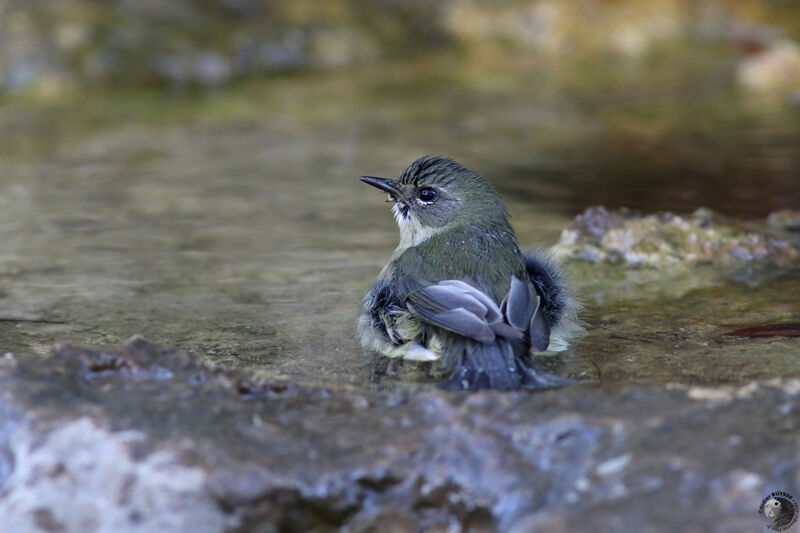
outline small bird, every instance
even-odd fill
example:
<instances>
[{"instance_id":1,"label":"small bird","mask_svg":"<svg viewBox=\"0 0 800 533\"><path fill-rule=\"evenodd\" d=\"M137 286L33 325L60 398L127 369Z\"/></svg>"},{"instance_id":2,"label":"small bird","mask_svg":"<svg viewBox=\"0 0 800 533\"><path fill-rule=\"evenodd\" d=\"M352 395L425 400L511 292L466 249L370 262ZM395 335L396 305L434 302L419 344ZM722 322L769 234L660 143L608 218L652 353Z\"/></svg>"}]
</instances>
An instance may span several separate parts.
<instances>
[{"instance_id":1,"label":"small bird","mask_svg":"<svg viewBox=\"0 0 800 533\"><path fill-rule=\"evenodd\" d=\"M439 386L451 390L546 388L567 385L571 380L547 374L538 368L529 352L564 351L571 336L582 330L577 321L577 306L560 271L544 253L521 251L502 199L485 177L441 156L423 156L412 163L396 179L362 176L360 180L386 192L400 231L400 243L365 298L363 313L358 319L357 333L363 346L384 356L416 361L439 361L449 378Z\"/></svg>"}]
</instances>

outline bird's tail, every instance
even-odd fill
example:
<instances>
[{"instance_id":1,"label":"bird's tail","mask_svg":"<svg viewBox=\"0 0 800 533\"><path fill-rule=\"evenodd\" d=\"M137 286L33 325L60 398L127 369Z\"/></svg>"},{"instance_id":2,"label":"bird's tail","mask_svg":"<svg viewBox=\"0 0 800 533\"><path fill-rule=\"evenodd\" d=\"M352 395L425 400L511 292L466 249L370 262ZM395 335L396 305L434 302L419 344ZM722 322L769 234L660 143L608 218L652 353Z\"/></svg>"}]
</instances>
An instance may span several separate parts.
<instances>
[{"instance_id":1,"label":"bird's tail","mask_svg":"<svg viewBox=\"0 0 800 533\"><path fill-rule=\"evenodd\" d=\"M514 390L522 388L544 389L564 386L570 384L571 380L549 374L541 370L531 358L515 356L516 349L513 341L498 337L495 341L487 343L469 341L453 344L452 349L461 351L461 354L452 354L459 360L449 379L438 385L445 390L476 390L487 389Z\"/></svg>"},{"instance_id":2,"label":"bird's tail","mask_svg":"<svg viewBox=\"0 0 800 533\"><path fill-rule=\"evenodd\" d=\"M523 250L523 257L528 276L542 300L541 309L545 323L551 332L545 355L566 350L572 340L582 336L586 333L582 323L578 318L578 313L582 307L580 303L571 290L565 274L554 259L551 253L541 249Z\"/></svg>"}]
</instances>

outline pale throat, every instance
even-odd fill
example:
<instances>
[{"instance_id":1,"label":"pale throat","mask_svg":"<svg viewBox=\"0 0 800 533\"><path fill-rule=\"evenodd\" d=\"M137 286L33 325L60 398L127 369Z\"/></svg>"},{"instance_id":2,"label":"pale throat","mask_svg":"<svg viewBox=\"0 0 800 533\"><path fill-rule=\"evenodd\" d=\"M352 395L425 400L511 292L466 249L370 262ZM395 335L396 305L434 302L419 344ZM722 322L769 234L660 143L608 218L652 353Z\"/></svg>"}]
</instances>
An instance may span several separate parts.
<instances>
[{"instance_id":1,"label":"pale throat","mask_svg":"<svg viewBox=\"0 0 800 533\"><path fill-rule=\"evenodd\" d=\"M410 213L406 213L405 217L401 211L399 203L395 203L392 209L393 214L400 231L400 242L394 254L397 255L406 249L413 246L417 246L443 229L424 225L415 217Z\"/></svg>"}]
</instances>

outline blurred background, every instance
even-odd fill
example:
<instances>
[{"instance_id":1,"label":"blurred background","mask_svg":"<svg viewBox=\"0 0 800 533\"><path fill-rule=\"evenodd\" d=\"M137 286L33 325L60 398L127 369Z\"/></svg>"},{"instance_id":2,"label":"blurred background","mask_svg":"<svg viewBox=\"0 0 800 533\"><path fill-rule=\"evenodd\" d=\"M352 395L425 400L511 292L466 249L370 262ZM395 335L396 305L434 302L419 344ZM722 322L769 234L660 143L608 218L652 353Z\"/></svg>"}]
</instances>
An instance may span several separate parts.
<instances>
[{"instance_id":1,"label":"blurred background","mask_svg":"<svg viewBox=\"0 0 800 533\"><path fill-rule=\"evenodd\" d=\"M522 244L552 245L575 215L592 205L688 213L702 206L747 221L800 205L800 6L795 0L501 0L323 0L264 1L248 0L0 0L0 329L5 349L21 356L43 354L56 339L96 345L118 342L134 333L234 364L260 364L282 373L314 374L352 380L361 359L351 333L362 295L396 244L396 231L382 196L357 181L359 174L394 176L416 157L429 153L445 154L488 176L507 200Z\"/></svg>"}]
</instances>

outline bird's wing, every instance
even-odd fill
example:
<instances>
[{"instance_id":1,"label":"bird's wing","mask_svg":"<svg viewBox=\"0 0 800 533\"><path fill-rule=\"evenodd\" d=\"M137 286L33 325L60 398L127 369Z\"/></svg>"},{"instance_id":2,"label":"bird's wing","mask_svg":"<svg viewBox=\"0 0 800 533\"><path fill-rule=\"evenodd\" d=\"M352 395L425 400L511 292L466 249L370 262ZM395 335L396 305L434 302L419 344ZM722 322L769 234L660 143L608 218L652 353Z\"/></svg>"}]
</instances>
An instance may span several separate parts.
<instances>
[{"instance_id":1,"label":"bird's wing","mask_svg":"<svg viewBox=\"0 0 800 533\"><path fill-rule=\"evenodd\" d=\"M545 319L541 304L541 298L531 283L521 281L512 275L509 291L501 304L501 311L510 325L520 331L528 333L532 347L539 351L546 351L550 341L550 329Z\"/></svg>"},{"instance_id":2,"label":"bird's wing","mask_svg":"<svg viewBox=\"0 0 800 533\"><path fill-rule=\"evenodd\" d=\"M501 304L501 308L507 319L508 323L518 329L523 331L527 329L532 318L538 309L540 298L535 292L531 283L526 283L521 281L512 275L509 291Z\"/></svg>"},{"instance_id":3,"label":"bird's wing","mask_svg":"<svg viewBox=\"0 0 800 533\"><path fill-rule=\"evenodd\" d=\"M498 305L487 295L478 289L460 280L446 280L411 292L406 296L409 309L427 323L484 343L494 341L496 334L514 336L513 329L502 322L502 313Z\"/></svg>"},{"instance_id":4,"label":"bird's wing","mask_svg":"<svg viewBox=\"0 0 800 533\"><path fill-rule=\"evenodd\" d=\"M541 352L547 350L550 343L550 328L547 324L537 300L537 308L531 318L529 333L532 347Z\"/></svg>"},{"instance_id":5,"label":"bird's wing","mask_svg":"<svg viewBox=\"0 0 800 533\"><path fill-rule=\"evenodd\" d=\"M446 280L412 291L406 296L408 308L424 322L484 343L493 341L497 335L512 339L522 339L524 328L517 328L504 322L504 314L500 307L485 293L469 284L459 280ZM515 297L513 306L519 306L519 297Z\"/></svg>"}]
</instances>

